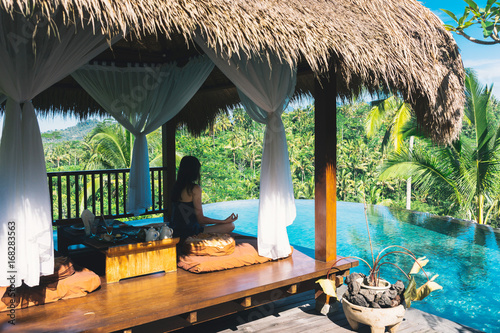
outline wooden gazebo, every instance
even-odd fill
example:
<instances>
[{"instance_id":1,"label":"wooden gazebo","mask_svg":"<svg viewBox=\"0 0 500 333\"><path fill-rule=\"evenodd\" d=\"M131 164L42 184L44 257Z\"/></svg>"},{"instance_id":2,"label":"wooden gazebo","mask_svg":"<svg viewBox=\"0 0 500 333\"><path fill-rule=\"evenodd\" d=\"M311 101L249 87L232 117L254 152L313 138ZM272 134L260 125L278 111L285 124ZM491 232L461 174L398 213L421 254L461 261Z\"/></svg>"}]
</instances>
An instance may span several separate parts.
<instances>
[{"instance_id":1,"label":"wooden gazebo","mask_svg":"<svg viewBox=\"0 0 500 333\"><path fill-rule=\"evenodd\" d=\"M242 52L249 54L276 53L286 62L296 63L298 74L296 94L308 92L315 98L316 118L316 259L331 260L335 257L335 134L334 130L337 98L348 98L359 92L363 86L373 93L381 91L398 93L412 106L420 126L436 143L447 144L457 137L461 126L464 98L463 87L464 71L456 43L435 15L416 1L291 1L284 3L269 1L201 1L197 2L129 1L114 2L105 12L96 1L81 7L71 2L39 1L47 15L61 6L70 14L83 16L88 15L95 20L105 22L103 31L109 35L129 28L130 33L92 61L100 63L113 63L124 66L130 63L160 64L167 62L177 62L181 67L189 58L203 53L190 38L200 30L210 45L222 45L228 54ZM164 124L166 160L164 164L171 172L167 178L167 184L171 184L175 176L171 167L175 150L173 131L177 123L184 123L195 133L206 127L218 112L239 103L236 87L216 67L199 91L170 124ZM42 112L72 112L84 117L90 113L103 112L101 107L69 76L34 98L33 103ZM7 10L14 10L14 2L7 1Z\"/></svg>"},{"instance_id":2,"label":"wooden gazebo","mask_svg":"<svg viewBox=\"0 0 500 333\"><path fill-rule=\"evenodd\" d=\"M183 324L172 324L171 329L236 311L233 302L238 301L237 310L254 306L259 302L257 294L267 301L274 300L269 294L274 290L297 292L320 276L324 276L336 254L336 104L338 98L348 98L360 92L362 87L373 93L381 91L398 93L413 107L419 125L436 143L447 144L457 137L461 126L464 97L463 89L464 71L456 43L434 14L415 0L361 0L339 1L300 0L285 1L228 1L218 0L196 1L129 0L111 1L65 1L55 0L21 1L6 0L0 4L0 10L25 16L37 22L60 19L72 25L75 17L98 24L98 32L110 37L121 36L125 37L91 60L100 64L113 63L117 66L125 66L130 63L159 64L176 61L181 67L189 58L203 53L192 40L194 36L203 36L209 47L219 47L225 55L243 54L265 58L269 54L277 55L284 63L295 64L297 68L296 96L309 91L315 99L315 233L315 259L306 259L294 252L293 261L264 264L263 268L247 267L238 273L218 273L217 278L209 278L210 283L229 278L236 287L230 290L220 287L221 294L204 297L196 284L204 282L198 277L177 287L194 296L168 303L149 304L154 299L140 291L180 283L181 277L149 277L147 281L127 281L123 284L103 287L104 298L90 296L68 302L69 314L59 310L60 304L19 310L19 315L25 317L18 329L39 328L31 321L52 319L75 320L70 326L55 324L54 329L110 331L146 325L175 316L183 317ZM207 126L218 112L239 103L236 86L215 67L202 87L175 118L163 125L165 181L167 190L175 178L175 128L183 122L195 133ZM83 118L90 114L104 111L69 75L33 98L33 104L41 113L62 112L75 113ZM134 302L127 300L135 292L148 303L143 310L133 309ZM44 24L38 33L54 32L53 24ZM248 278L263 279L269 273L266 283L249 283ZM347 271L352 263L341 262L339 271ZM93 313L94 322L88 320L86 311ZM168 292L159 292L163 297L173 297ZM281 273L270 267L274 264Z\"/></svg>"}]
</instances>

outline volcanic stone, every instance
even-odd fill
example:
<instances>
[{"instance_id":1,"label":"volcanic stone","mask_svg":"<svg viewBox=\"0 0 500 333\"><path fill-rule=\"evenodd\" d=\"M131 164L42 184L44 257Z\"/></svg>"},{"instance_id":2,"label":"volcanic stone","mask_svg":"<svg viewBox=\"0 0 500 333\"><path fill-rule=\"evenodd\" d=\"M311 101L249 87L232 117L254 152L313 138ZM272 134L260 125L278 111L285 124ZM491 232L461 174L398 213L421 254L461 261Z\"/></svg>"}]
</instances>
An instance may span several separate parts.
<instances>
[{"instance_id":1,"label":"volcanic stone","mask_svg":"<svg viewBox=\"0 0 500 333\"><path fill-rule=\"evenodd\" d=\"M400 280L399 279L396 283L391 286L391 290L392 289L396 290L398 294L402 294L405 289L405 287L402 281Z\"/></svg>"},{"instance_id":2,"label":"volcanic stone","mask_svg":"<svg viewBox=\"0 0 500 333\"><path fill-rule=\"evenodd\" d=\"M366 307L368 307L368 303L364 297L360 294L355 294L357 295L353 295L351 299L351 303L361 306Z\"/></svg>"},{"instance_id":3,"label":"volcanic stone","mask_svg":"<svg viewBox=\"0 0 500 333\"><path fill-rule=\"evenodd\" d=\"M359 282L358 283L355 279L351 279L351 283L349 283L348 288L349 292L353 295L359 294L361 286Z\"/></svg>"},{"instance_id":4,"label":"volcanic stone","mask_svg":"<svg viewBox=\"0 0 500 333\"><path fill-rule=\"evenodd\" d=\"M384 290L383 295L384 295L391 299L394 299L398 294L397 290L392 290L390 289L385 291Z\"/></svg>"},{"instance_id":5,"label":"volcanic stone","mask_svg":"<svg viewBox=\"0 0 500 333\"><path fill-rule=\"evenodd\" d=\"M357 280L359 278L364 278L365 276L365 274L361 273L352 273L347 277L345 279L345 283L348 285L352 283L350 282Z\"/></svg>"},{"instance_id":6,"label":"volcanic stone","mask_svg":"<svg viewBox=\"0 0 500 333\"><path fill-rule=\"evenodd\" d=\"M372 290L365 289L361 289L359 292L367 301L369 303L373 302L375 298L376 292Z\"/></svg>"},{"instance_id":7,"label":"volcanic stone","mask_svg":"<svg viewBox=\"0 0 500 333\"><path fill-rule=\"evenodd\" d=\"M383 308L386 308L391 307L392 303L392 300L386 295L382 294L380 297L380 298L377 303Z\"/></svg>"}]
</instances>

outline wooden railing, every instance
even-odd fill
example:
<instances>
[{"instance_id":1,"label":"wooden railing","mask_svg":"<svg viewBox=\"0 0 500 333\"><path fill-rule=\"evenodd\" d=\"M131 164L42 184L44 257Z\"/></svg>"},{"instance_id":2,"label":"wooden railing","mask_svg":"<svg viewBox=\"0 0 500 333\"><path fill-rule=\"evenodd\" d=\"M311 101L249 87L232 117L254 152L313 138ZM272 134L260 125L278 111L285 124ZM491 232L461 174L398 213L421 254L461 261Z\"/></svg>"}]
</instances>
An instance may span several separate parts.
<instances>
[{"instance_id":1,"label":"wooden railing","mask_svg":"<svg viewBox=\"0 0 500 333\"><path fill-rule=\"evenodd\" d=\"M74 171L66 172L47 172L50 195L53 225L60 225L71 224L80 220L81 212L87 208L97 216L104 216L104 218L116 218L133 216L126 213L127 197L127 186L130 169L115 169L111 170ZM150 168L152 204L151 210L146 211L145 215L163 213L163 180L164 172L162 167Z\"/></svg>"}]
</instances>

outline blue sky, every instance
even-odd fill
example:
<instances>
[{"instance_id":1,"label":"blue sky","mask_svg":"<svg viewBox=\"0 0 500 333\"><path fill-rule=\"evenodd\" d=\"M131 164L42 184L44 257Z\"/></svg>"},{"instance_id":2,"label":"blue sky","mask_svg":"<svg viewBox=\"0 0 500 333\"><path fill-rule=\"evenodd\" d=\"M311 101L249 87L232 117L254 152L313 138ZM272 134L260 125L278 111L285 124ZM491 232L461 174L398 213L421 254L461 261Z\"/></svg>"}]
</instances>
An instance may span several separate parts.
<instances>
[{"instance_id":1,"label":"blue sky","mask_svg":"<svg viewBox=\"0 0 500 333\"><path fill-rule=\"evenodd\" d=\"M475 44L466 40L463 36L453 35L460 49L465 67L473 68L477 73L480 80L483 84L494 84L493 93L500 100L500 45L486 46ZM444 23L452 24L453 22L450 17L439 9L443 8L449 10L456 14L458 17L462 14L466 4L463 0L423 0L421 3L432 10ZM41 132L59 129L63 129L75 125L78 121L72 117L56 117L54 118L50 117L48 118L40 118L39 121ZM487 0L475 0L481 8L485 6ZM3 120L0 116L0 135L1 135L3 124ZM483 35L475 33L474 36L480 37Z\"/></svg>"}]
</instances>

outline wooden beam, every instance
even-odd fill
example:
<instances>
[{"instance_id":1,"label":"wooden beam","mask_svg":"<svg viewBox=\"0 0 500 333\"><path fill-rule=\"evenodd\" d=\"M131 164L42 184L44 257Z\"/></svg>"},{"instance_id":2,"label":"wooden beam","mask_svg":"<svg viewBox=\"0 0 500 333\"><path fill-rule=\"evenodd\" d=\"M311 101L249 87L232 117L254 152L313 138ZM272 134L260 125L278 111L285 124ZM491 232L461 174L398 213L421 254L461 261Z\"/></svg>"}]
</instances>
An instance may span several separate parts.
<instances>
[{"instance_id":1,"label":"wooden beam","mask_svg":"<svg viewBox=\"0 0 500 333\"><path fill-rule=\"evenodd\" d=\"M252 297L250 296L247 297L246 296L240 304L242 306L246 308L251 307L252 305Z\"/></svg>"},{"instance_id":2,"label":"wooden beam","mask_svg":"<svg viewBox=\"0 0 500 333\"><path fill-rule=\"evenodd\" d=\"M298 285L296 284L294 284L290 286L287 291L290 294L296 294L298 289Z\"/></svg>"},{"instance_id":3,"label":"wooden beam","mask_svg":"<svg viewBox=\"0 0 500 333\"><path fill-rule=\"evenodd\" d=\"M164 205L164 222L169 221L171 210L171 194L174 183L176 179L176 150L175 145L176 125L172 120L162 125L162 150L163 172L163 187L164 191L163 195Z\"/></svg>"},{"instance_id":4,"label":"wooden beam","mask_svg":"<svg viewBox=\"0 0 500 333\"><path fill-rule=\"evenodd\" d=\"M336 259L336 99L337 93L336 89L335 74L331 71L330 79L324 78L315 81L315 90L314 94L315 102L315 259L323 261L330 261Z\"/></svg>"}]
</instances>

